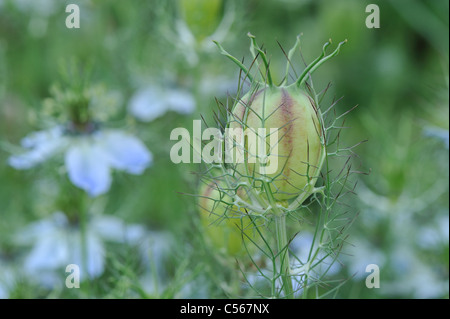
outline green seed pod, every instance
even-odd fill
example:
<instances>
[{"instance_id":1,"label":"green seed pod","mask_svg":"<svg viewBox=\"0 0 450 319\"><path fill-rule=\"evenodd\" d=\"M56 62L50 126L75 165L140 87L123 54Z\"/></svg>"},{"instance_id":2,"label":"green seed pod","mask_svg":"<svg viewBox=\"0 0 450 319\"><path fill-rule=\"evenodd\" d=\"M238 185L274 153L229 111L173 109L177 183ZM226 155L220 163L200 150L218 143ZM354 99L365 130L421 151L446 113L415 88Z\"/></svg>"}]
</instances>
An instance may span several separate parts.
<instances>
[{"instance_id":1,"label":"green seed pod","mask_svg":"<svg viewBox=\"0 0 450 319\"><path fill-rule=\"evenodd\" d=\"M260 72L262 81L256 80L249 70L237 59L229 54L220 44L216 42L220 52L234 62L243 72L245 78L250 81L253 89L235 103L229 115L225 135L225 154L227 163L233 163L232 169L236 174L231 174L239 179L238 183L259 189L258 193L263 193L272 205L274 200L281 206L290 205L290 201L295 199L295 205L300 205L312 192L320 172L325 156L326 148L324 123L317 102L317 96L313 89L307 89L306 80L315 70L328 60L339 53L341 47L346 41L341 42L331 54L326 55L326 48L330 45L331 41L324 44L321 55L308 65L293 84L288 85L290 61L300 44L300 36L287 56L288 60L284 80L278 87L274 84L266 54L256 43L255 37L249 33L251 44L250 50L254 58L253 64ZM263 61L265 71L260 68L258 57Z\"/></svg>"},{"instance_id":2,"label":"green seed pod","mask_svg":"<svg viewBox=\"0 0 450 319\"><path fill-rule=\"evenodd\" d=\"M218 187L216 183L212 182L202 186L200 190L199 206L201 223L206 236L206 240L210 242L215 248L231 256L237 257L245 255L247 251L242 239L246 240L246 236L253 236L253 224L249 217L241 216L246 213L244 209L239 209L234 205L225 204L231 202L231 198L223 193ZM249 242L247 239L247 250L250 246ZM243 229L245 234L241 233Z\"/></svg>"},{"instance_id":3,"label":"green seed pod","mask_svg":"<svg viewBox=\"0 0 450 319\"><path fill-rule=\"evenodd\" d=\"M294 46L286 55L287 61L285 75L281 84L275 85L269 67L270 63L266 54L257 44L254 36L248 33L251 43L250 50L253 56L252 67L260 72L260 80L256 80L254 74L238 59L229 54L220 44L216 42L220 52L236 64L242 71L243 82L249 81L252 89L241 98L235 98L231 110L227 109L227 121L223 135L225 164L221 168L227 185L236 185L248 194L248 199L232 202L243 206L249 213L264 221L263 225L274 228L269 234L274 238L273 242L262 237L271 254L263 253L271 259L273 266L272 283L280 279L282 283L282 292L285 298L293 298L295 294L293 283L295 272L291 267L288 235L287 218L292 216L312 194L322 193L324 197L332 192L325 187L315 187L323 164L327 159L327 142L330 138L330 129L335 127L333 122L327 129L324 124L323 116L318 105L323 93L316 93L311 82L307 82L313 72L325 62L339 53L341 47L346 41L339 43L337 47L331 54L327 55L326 50L330 42L325 43L321 54L306 67L293 84L288 85L289 70L292 59L300 44L299 36ZM299 268L301 273L308 272L310 264L315 257L308 256L308 263ZM328 222L323 221L323 230L328 232ZM322 237L317 227L314 237Z\"/></svg>"},{"instance_id":4,"label":"green seed pod","mask_svg":"<svg viewBox=\"0 0 450 319\"><path fill-rule=\"evenodd\" d=\"M275 200L279 201L288 200L305 191L306 186L316 179L321 163L321 155L324 151L324 145L321 138L323 130L314 101L305 91L295 86L268 87L247 94L235 106L232 112L232 120L229 127L233 129L242 128L242 132L248 129L256 132L259 128L265 128L265 137L260 136L268 146L266 152L272 162L269 166L277 166L266 174L258 158L251 164L252 151L249 142L245 143L244 152L247 157L247 163L237 164L237 170L241 175L255 177L264 176L269 183ZM277 133L277 138L270 139L267 135Z\"/></svg>"}]
</instances>

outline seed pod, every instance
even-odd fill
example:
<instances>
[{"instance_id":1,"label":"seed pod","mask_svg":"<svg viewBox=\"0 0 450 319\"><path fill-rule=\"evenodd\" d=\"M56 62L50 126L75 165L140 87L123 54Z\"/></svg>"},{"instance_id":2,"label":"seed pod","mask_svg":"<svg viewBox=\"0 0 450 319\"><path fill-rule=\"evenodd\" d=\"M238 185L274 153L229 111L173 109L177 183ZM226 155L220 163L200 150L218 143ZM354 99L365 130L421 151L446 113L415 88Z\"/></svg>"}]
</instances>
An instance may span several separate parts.
<instances>
[{"instance_id":1,"label":"seed pod","mask_svg":"<svg viewBox=\"0 0 450 319\"><path fill-rule=\"evenodd\" d=\"M212 35L219 24L221 16L222 0L179 0L179 8L186 24L189 28L197 40L201 41L208 36Z\"/></svg>"},{"instance_id":2,"label":"seed pod","mask_svg":"<svg viewBox=\"0 0 450 319\"><path fill-rule=\"evenodd\" d=\"M257 81L244 64L227 52L219 43L215 42L221 53L235 63L243 72L244 78L251 82L252 87L256 89L248 93L241 99L237 100L228 119L225 134L225 163L233 163L231 170L238 174L232 174L239 179L238 183L254 188L259 188L258 193L262 193L271 202L276 201L282 206L289 204L290 199L296 198L295 205L300 205L312 192L325 157L325 129L323 125L322 116L313 98L304 90L307 86L306 81L311 74L324 63L339 53L341 46L345 44L347 40L340 42L335 50L330 54L326 54L327 47L331 44L331 40L325 43L320 56L310 63L303 71L293 84L287 85L289 74L290 60L300 45L300 35L295 44L287 55L288 60L284 80L279 87L275 85L270 71L268 58L265 52L257 45L255 36L248 33L251 43L250 50L254 58L253 64L260 72L262 81ZM259 67L258 55L265 66L265 72ZM273 139L274 134L278 139Z\"/></svg>"},{"instance_id":3,"label":"seed pod","mask_svg":"<svg viewBox=\"0 0 450 319\"><path fill-rule=\"evenodd\" d=\"M219 190L218 185L214 182L201 186L199 203L201 223L205 231L207 240L216 248L231 256L242 256L246 254L246 247L243 242L243 239L246 240L247 250L251 246L245 236L253 236L253 224L249 217L241 216L246 213L244 209L240 209L236 206L231 204L231 198L227 195L225 195L223 190Z\"/></svg>"},{"instance_id":4,"label":"seed pod","mask_svg":"<svg viewBox=\"0 0 450 319\"><path fill-rule=\"evenodd\" d=\"M240 175L250 178L263 177L269 183L275 200L280 201L287 200L301 194L309 183L315 180L320 169L321 155L324 150L324 146L321 140L323 131L317 110L313 100L305 91L295 86L281 87L271 86L246 94L234 107L229 125L234 136L228 136L236 141L233 156L240 152L244 157L244 163L237 163L236 168ZM257 135L257 146L262 145L260 140L267 145L264 150L270 162L266 166L271 166L271 170L264 169L263 156L260 149L254 148L255 141L250 141L248 131L258 132L262 128L266 129ZM278 138L270 138L270 134L275 134ZM239 135L239 130L234 129L239 129L245 136Z\"/></svg>"}]
</instances>

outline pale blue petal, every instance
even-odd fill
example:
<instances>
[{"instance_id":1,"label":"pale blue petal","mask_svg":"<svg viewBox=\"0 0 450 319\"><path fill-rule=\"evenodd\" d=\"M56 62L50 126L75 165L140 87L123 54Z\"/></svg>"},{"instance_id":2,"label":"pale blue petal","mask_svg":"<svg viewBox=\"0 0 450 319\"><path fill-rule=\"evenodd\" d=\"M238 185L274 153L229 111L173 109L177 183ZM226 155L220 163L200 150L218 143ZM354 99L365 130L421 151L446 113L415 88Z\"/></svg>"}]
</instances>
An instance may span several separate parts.
<instances>
[{"instance_id":1,"label":"pale blue petal","mask_svg":"<svg viewBox=\"0 0 450 319\"><path fill-rule=\"evenodd\" d=\"M42 270L55 269L64 266L68 256L69 251L68 250L67 242L64 237L60 235L56 229L54 232L44 233L34 246L31 252L27 257L25 261L25 268L28 272L37 273Z\"/></svg>"},{"instance_id":2,"label":"pale blue petal","mask_svg":"<svg viewBox=\"0 0 450 319\"><path fill-rule=\"evenodd\" d=\"M68 225L68 221L65 215L61 212L57 212L49 218L37 221L26 226L17 233L14 237L15 242L20 245L26 245L33 244L39 240L43 236L47 234L51 234L55 233L55 229L65 227Z\"/></svg>"},{"instance_id":3,"label":"pale blue petal","mask_svg":"<svg viewBox=\"0 0 450 319\"><path fill-rule=\"evenodd\" d=\"M117 169L124 170L129 173L134 174L140 174L152 163L152 154L140 140L133 136L119 131L110 131L104 133L104 137L102 137L102 143L104 151L107 155L111 166Z\"/></svg>"},{"instance_id":4,"label":"pale blue petal","mask_svg":"<svg viewBox=\"0 0 450 319\"><path fill-rule=\"evenodd\" d=\"M143 226L137 225L126 225L123 221L118 218L111 216L100 216L92 219L90 227L94 233L103 239L117 242L132 243L137 243L144 238L145 230Z\"/></svg>"},{"instance_id":5,"label":"pale blue petal","mask_svg":"<svg viewBox=\"0 0 450 319\"><path fill-rule=\"evenodd\" d=\"M68 225L67 217L58 211L49 218L35 222L27 226L19 232L15 237L16 244L32 244L33 248L26 258L24 264L25 270L30 274L40 274L44 270L54 270L63 266L68 256L69 251L65 231Z\"/></svg>"},{"instance_id":6,"label":"pale blue petal","mask_svg":"<svg viewBox=\"0 0 450 319\"><path fill-rule=\"evenodd\" d=\"M111 216L100 216L92 219L90 223L90 229L102 238L113 241L119 242L123 240L123 233L124 225L123 221L115 217Z\"/></svg>"},{"instance_id":7,"label":"pale blue petal","mask_svg":"<svg viewBox=\"0 0 450 319\"><path fill-rule=\"evenodd\" d=\"M68 227L67 219L62 213L56 213L50 218L30 225L27 229L33 229L33 235L29 238L35 238L32 249L25 260L24 267L28 275L47 286L52 286L60 276L54 276L55 272L65 268L68 264L77 264L82 272L84 267L81 243L81 236L79 228ZM96 229L89 225L86 235L87 255L86 265L88 274L90 278L97 277L103 273L104 269L104 248L100 238L96 233ZM81 274L81 280L85 280L88 277ZM109 231L115 231L110 228ZM64 222L61 218L64 217Z\"/></svg>"},{"instance_id":8,"label":"pale blue petal","mask_svg":"<svg viewBox=\"0 0 450 319\"><path fill-rule=\"evenodd\" d=\"M163 115L168 111L169 107L162 92L154 88L150 87L145 89L140 90L134 94L129 103L129 109L130 113L138 119L142 121L149 122Z\"/></svg>"},{"instance_id":9,"label":"pale blue petal","mask_svg":"<svg viewBox=\"0 0 450 319\"><path fill-rule=\"evenodd\" d=\"M104 265L105 255L103 243L101 241L98 237L92 235L88 236L88 240L87 255L88 259L87 266L87 270L90 277L92 278L100 276L104 271Z\"/></svg>"},{"instance_id":10,"label":"pale blue petal","mask_svg":"<svg viewBox=\"0 0 450 319\"><path fill-rule=\"evenodd\" d=\"M436 138L442 141L445 145L448 150L449 148L449 131L450 130L437 127L429 127L425 128L425 135L428 136Z\"/></svg>"},{"instance_id":11,"label":"pale blue petal","mask_svg":"<svg viewBox=\"0 0 450 319\"><path fill-rule=\"evenodd\" d=\"M107 192L109 190L111 183L111 177L108 156L100 146L88 140L77 143L66 152L65 163L71 182L78 187L84 190L91 196L97 196Z\"/></svg>"},{"instance_id":12,"label":"pale blue petal","mask_svg":"<svg viewBox=\"0 0 450 319\"><path fill-rule=\"evenodd\" d=\"M176 89L174 89L167 92L166 100L171 110L175 111L182 114L188 114L192 113L195 109L195 101L193 97L189 92Z\"/></svg>"},{"instance_id":13,"label":"pale blue petal","mask_svg":"<svg viewBox=\"0 0 450 319\"><path fill-rule=\"evenodd\" d=\"M86 265L88 274L90 278L95 278L99 276L103 273L104 269L104 262L105 254L103 245L100 239L94 234L89 230L86 237L87 249L87 260ZM79 232L76 232L71 244L72 254L71 259L67 261L67 264L77 264L80 268L81 280L87 279L86 276L83 276L83 258L81 246L80 236Z\"/></svg>"},{"instance_id":14,"label":"pale blue petal","mask_svg":"<svg viewBox=\"0 0 450 319\"><path fill-rule=\"evenodd\" d=\"M18 155L11 156L8 160L9 165L17 169L29 169L41 163L50 158L64 147L66 142L60 127L57 127L46 131L40 131L32 133L24 138L21 142L22 146L28 150L23 153Z\"/></svg>"},{"instance_id":15,"label":"pale blue petal","mask_svg":"<svg viewBox=\"0 0 450 319\"><path fill-rule=\"evenodd\" d=\"M41 144L48 142L49 140L56 139L62 136L63 134L63 129L61 126L57 126L47 130L45 130L33 132L28 135L21 140L21 145L25 148L33 148L38 146Z\"/></svg>"},{"instance_id":16,"label":"pale blue petal","mask_svg":"<svg viewBox=\"0 0 450 319\"><path fill-rule=\"evenodd\" d=\"M141 225L133 224L132 225L128 225L126 226L125 235L125 242L131 244L140 244L144 241L146 233L145 227Z\"/></svg>"}]
</instances>

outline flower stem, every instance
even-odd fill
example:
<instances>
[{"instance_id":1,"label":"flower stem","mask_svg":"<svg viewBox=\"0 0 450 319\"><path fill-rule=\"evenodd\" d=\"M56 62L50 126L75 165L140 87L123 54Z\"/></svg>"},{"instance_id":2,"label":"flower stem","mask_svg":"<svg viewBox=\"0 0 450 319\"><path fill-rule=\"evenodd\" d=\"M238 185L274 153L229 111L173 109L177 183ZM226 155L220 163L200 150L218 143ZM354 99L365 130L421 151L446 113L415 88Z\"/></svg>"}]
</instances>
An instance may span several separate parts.
<instances>
[{"instance_id":1,"label":"flower stem","mask_svg":"<svg viewBox=\"0 0 450 319\"><path fill-rule=\"evenodd\" d=\"M284 293L286 298L293 298L293 290L292 283L290 275L290 271L289 254L287 238L286 229L286 215L282 214L284 215L276 216L275 217L276 238L278 251L280 266L280 274L283 286Z\"/></svg>"},{"instance_id":2,"label":"flower stem","mask_svg":"<svg viewBox=\"0 0 450 319\"><path fill-rule=\"evenodd\" d=\"M90 291L90 283L88 269L88 253L87 236L88 214L87 196L83 193L80 199L80 208L79 212L80 222L80 229L81 251L81 259L82 257L81 264L82 262L81 269L81 276L86 278L87 290Z\"/></svg>"},{"instance_id":3,"label":"flower stem","mask_svg":"<svg viewBox=\"0 0 450 319\"><path fill-rule=\"evenodd\" d=\"M281 278L282 282L282 287L286 298L293 298L293 288L291 278L290 270L289 253L287 236L286 227L286 213L282 211L278 205L275 200L272 192L267 182L262 182L269 201L269 203L274 214L276 242L277 248L277 254L279 261L279 274Z\"/></svg>"}]
</instances>

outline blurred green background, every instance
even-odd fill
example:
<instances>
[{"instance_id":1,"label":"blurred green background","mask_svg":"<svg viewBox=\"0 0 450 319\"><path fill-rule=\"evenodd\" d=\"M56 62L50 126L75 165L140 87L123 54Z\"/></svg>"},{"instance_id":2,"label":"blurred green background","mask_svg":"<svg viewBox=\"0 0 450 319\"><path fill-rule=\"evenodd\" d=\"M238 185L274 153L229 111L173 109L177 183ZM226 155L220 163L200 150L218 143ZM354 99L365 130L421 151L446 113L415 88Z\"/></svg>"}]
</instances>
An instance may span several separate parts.
<instances>
[{"instance_id":1,"label":"blurred green background","mask_svg":"<svg viewBox=\"0 0 450 319\"><path fill-rule=\"evenodd\" d=\"M29 223L49 216L54 212L71 206L63 200L65 190L55 172L55 166L42 165L32 170L16 171L6 163L12 149L28 133L42 128L41 114L45 112L42 101L50 95L50 87L59 81L58 65L76 57L79 61L93 65L92 81L120 93L123 107L119 123L128 127L143 140L154 156L154 163L141 177L117 173L109 193L94 200L105 214L119 217L127 223L144 225L150 232L170 234L173 242L167 252L163 289L142 293L140 277L147 270L131 257L133 253L122 247L108 245L106 272L95 283L87 296L125 298L138 296L161 297L227 297L226 282L236 277L226 272L212 276L217 261L198 252L202 242L198 240L198 211L195 198L180 193L197 194L199 166L184 164L175 165L169 159L171 129L178 127L191 128L192 119L211 118L216 106L215 98L226 104L226 93L235 94L239 71L210 43L214 33L231 54L250 63L248 32L253 33L269 53L275 82L281 81L286 59L277 42L287 51L293 45L298 34L303 33L301 49L304 61L310 62L319 54L323 44L331 37L333 44L348 39L339 56L324 65L313 76L316 89L333 83L327 95L329 99L343 97L337 106L338 113L359 105L349 116L342 136L343 144L352 145L367 139L354 151L359 155L353 167L368 174L359 176L357 195L347 202L359 215L351 228L347 246L343 251L339 276L348 280L338 291L337 298L448 298L449 262L448 131L449 127L448 84L449 58L449 2L444 0L426 1L326 0L170 1L145 0L122 1L103 0L67 1L35 0L0 0L0 284L7 271L15 273L16 279L8 286L6 298L77 297L88 292L63 289L46 289L27 277L20 269L26 250L14 243L14 234ZM184 88L195 97L196 110L188 116L171 111L151 123L143 123L127 115L126 108L130 99L143 82ZM70 3L80 4L81 29L67 29L65 6ZM380 288L369 289L364 285L367 264L379 264L381 277ZM376 3L380 10L380 29L366 28L366 5ZM178 26L180 20L185 22L194 37L190 40L181 35ZM292 61L298 73L305 66L301 57L297 54Z\"/></svg>"}]
</instances>

